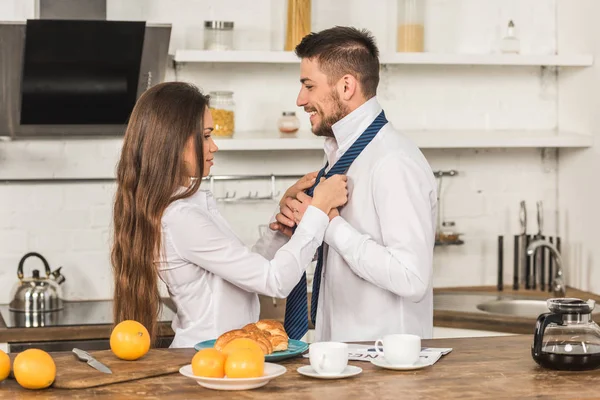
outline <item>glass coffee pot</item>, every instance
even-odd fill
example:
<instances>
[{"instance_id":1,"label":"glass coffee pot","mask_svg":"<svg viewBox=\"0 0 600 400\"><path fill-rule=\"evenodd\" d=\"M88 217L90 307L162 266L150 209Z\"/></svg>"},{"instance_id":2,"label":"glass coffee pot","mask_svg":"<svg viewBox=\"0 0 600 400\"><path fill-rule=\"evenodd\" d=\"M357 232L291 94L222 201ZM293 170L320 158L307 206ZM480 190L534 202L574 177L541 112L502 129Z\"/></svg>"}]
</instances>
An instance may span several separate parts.
<instances>
[{"instance_id":1,"label":"glass coffee pot","mask_svg":"<svg viewBox=\"0 0 600 400\"><path fill-rule=\"evenodd\" d=\"M540 315L537 320L533 345L531 350L533 358L541 367L558 370L588 370L600 367L600 327L592 320L591 315L595 305L595 300L584 301L574 298L553 298L547 300L547 306L551 312Z\"/></svg>"}]
</instances>

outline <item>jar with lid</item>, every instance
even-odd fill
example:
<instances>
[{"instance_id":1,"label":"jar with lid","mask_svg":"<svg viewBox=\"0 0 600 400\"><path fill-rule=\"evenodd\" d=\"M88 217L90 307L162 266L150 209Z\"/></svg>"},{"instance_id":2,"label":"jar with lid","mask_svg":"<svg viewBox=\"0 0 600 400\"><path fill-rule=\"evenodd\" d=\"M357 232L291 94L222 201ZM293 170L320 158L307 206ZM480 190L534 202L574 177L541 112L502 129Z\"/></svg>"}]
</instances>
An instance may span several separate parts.
<instances>
[{"instance_id":1,"label":"jar with lid","mask_svg":"<svg viewBox=\"0 0 600 400\"><path fill-rule=\"evenodd\" d=\"M204 21L204 46L205 50L233 50L233 34L234 22L228 21Z\"/></svg>"},{"instance_id":2,"label":"jar with lid","mask_svg":"<svg viewBox=\"0 0 600 400\"><path fill-rule=\"evenodd\" d=\"M397 39L397 52L424 52L424 26L425 0L398 0Z\"/></svg>"},{"instance_id":3,"label":"jar with lid","mask_svg":"<svg viewBox=\"0 0 600 400\"><path fill-rule=\"evenodd\" d=\"M235 104L233 98L233 92L229 91L214 91L209 92L210 102L210 111L213 118L214 127L213 134L215 136L226 137L230 137L233 135L235 128Z\"/></svg>"},{"instance_id":4,"label":"jar with lid","mask_svg":"<svg viewBox=\"0 0 600 400\"><path fill-rule=\"evenodd\" d=\"M460 242L459 238L460 234L456 231L455 222L451 221L446 221L442 223L442 229L439 233L438 240L442 244L457 244Z\"/></svg>"},{"instance_id":5,"label":"jar with lid","mask_svg":"<svg viewBox=\"0 0 600 400\"><path fill-rule=\"evenodd\" d=\"M300 43L303 37L311 33L311 0L288 0L287 5L287 21L286 32L285 51L293 51L296 46Z\"/></svg>"},{"instance_id":6,"label":"jar with lid","mask_svg":"<svg viewBox=\"0 0 600 400\"><path fill-rule=\"evenodd\" d=\"M286 111L281 114L283 115L278 119L278 128L281 133L287 134L291 134L295 133L299 130L300 122L294 111Z\"/></svg>"},{"instance_id":7,"label":"jar with lid","mask_svg":"<svg viewBox=\"0 0 600 400\"><path fill-rule=\"evenodd\" d=\"M506 36L501 40L500 45L500 49L502 53L511 53L518 54L520 45L519 40L515 35L515 27L514 23L511 19L508 24Z\"/></svg>"}]
</instances>

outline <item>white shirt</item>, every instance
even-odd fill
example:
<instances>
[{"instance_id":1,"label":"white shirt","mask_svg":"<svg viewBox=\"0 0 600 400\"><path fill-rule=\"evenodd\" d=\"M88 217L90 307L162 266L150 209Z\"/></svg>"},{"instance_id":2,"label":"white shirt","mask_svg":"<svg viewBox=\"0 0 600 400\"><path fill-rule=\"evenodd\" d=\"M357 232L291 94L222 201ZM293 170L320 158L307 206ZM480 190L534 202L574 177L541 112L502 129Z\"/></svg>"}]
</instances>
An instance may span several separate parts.
<instances>
[{"instance_id":1,"label":"white shirt","mask_svg":"<svg viewBox=\"0 0 600 400\"><path fill-rule=\"evenodd\" d=\"M340 216L331 221L325 233L325 258L318 302L315 337L316 341L373 341L391 333L412 333L428 339L433 335L433 299L432 276L437 208L437 192L435 178L428 163L417 146L387 123L347 170L349 197L348 203L341 209ZM335 137L326 139L325 150L330 169L382 110L376 98L372 98L332 126Z\"/></svg>"},{"instance_id":2,"label":"white shirt","mask_svg":"<svg viewBox=\"0 0 600 400\"><path fill-rule=\"evenodd\" d=\"M176 335L170 347L191 347L201 341L215 339L226 331L240 328L247 324L258 320L260 309L258 294L282 298L288 295L300 279L322 241L329 219L323 211L311 206L304 215L293 237L288 241L284 235L269 230L256 244L252 253L235 234L217 209L215 199L209 191L199 190L189 198L178 200L169 205L162 218L163 261L158 264L159 276L165 283L171 297L177 308L177 313L171 325Z\"/></svg>"}]
</instances>

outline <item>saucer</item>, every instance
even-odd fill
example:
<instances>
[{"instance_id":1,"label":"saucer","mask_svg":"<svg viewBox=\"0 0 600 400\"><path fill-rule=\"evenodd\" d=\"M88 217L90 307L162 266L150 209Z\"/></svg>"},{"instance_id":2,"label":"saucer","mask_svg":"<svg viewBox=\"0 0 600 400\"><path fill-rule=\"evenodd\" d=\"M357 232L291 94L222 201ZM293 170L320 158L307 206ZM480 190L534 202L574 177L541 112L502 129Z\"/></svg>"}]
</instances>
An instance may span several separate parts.
<instances>
[{"instance_id":1,"label":"saucer","mask_svg":"<svg viewBox=\"0 0 600 400\"><path fill-rule=\"evenodd\" d=\"M396 365L388 363L384 358L376 358L369 361L374 365L383 368L395 370L416 370L424 368L432 365L432 364L425 362L420 359L414 364L396 364Z\"/></svg>"},{"instance_id":2,"label":"saucer","mask_svg":"<svg viewBox=\"0 0 600 400\"><path fill-rule=\"evenodd\" d=\"M281 365L265 362L264 367L264 372L263 376L255 378L215 378L195 376L192 371L191 364L181 367L179 371L181 374L194 380L200 385L206 388L218 390L245 390L257 388L264 386L272 380L286 373L287 369Z\"/></svg>"},{"instance_id":3,"label":"saucer","mask_svg":"<svg viewBox=\"0 0 600 400\"><path fill-rule=\"evenodd\" d=\"M333 375L321 375L316 372L310 365L305 365L297 369L297 372L305 376L321 379L340 379L354 376L359 374L363 371L360 367L349 365L339 374Z\"/></svg>"}]
</instances>

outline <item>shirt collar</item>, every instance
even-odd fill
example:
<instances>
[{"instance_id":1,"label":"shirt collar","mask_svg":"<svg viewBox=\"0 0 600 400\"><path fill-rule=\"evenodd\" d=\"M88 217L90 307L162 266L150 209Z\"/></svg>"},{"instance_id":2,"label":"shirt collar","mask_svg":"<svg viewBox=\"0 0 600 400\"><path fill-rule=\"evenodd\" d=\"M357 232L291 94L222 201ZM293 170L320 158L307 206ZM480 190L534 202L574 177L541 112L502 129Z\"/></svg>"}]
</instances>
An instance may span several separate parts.
<instances>
[{"instance_id":1,"label":"shirt collar","mask_svg":"<svg viewBox=\"0 0 600 400\"><path fill-rule=\"evenodd\" d=\"M189 197L190 201L195 204L199 205L208 210L215 209L217 208L216 202L214 197L212 193L209 189L205 189L199 188L196 192ZM187 190L187 187L179 186L175 193L175 195L181 194Z\"/></svg>"},{"instance_id":2,"label":"shirt collar","mask_svg":"<svg viewBox=\"0 0 600 400\"><path fill-rule=\"evenodd\" d=\"M330 166L342 155L367 128L381 112L382 108L378 101L376 95L361 105L336 123L332 125L334 138L326 138L325 143L325 150Z\"/></svg>"}]
</instances>

